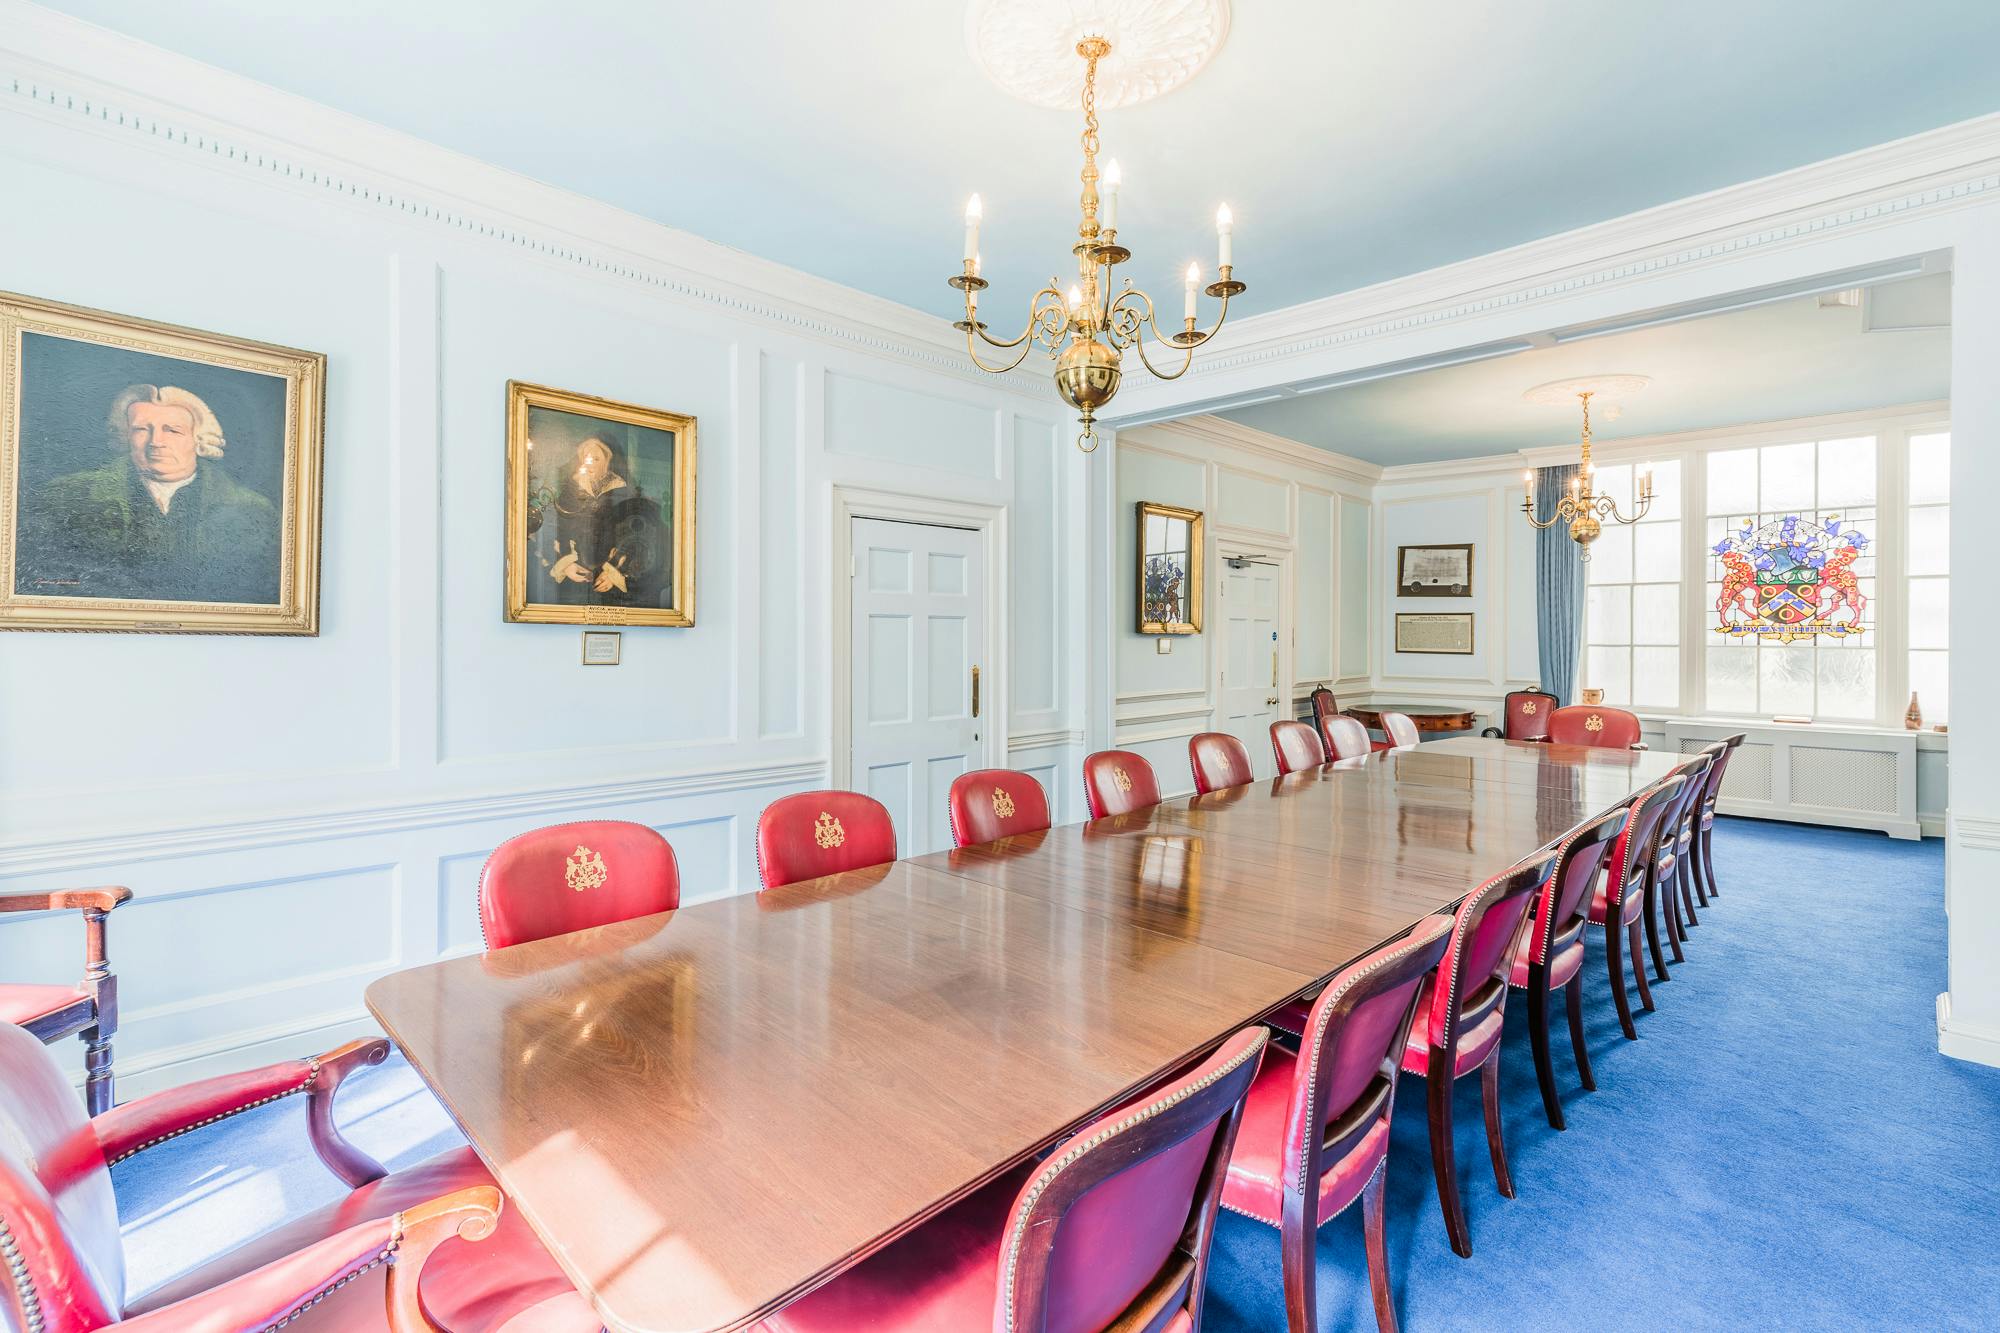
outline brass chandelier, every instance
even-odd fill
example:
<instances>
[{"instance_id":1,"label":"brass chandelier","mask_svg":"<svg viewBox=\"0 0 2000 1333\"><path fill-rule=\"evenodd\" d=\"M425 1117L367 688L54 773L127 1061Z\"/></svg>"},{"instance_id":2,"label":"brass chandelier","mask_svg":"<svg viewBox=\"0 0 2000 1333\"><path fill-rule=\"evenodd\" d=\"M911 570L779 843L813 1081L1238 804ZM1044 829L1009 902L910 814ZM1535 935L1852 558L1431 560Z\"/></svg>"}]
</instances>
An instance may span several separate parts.
<instances>
[{"instance_id":1,"label":"brass chandelier","mask_svg":"<svg viewBox=\"0 0 2000 1333\"><path fill-rule=\"evenodd\" d=\"M1641 464L1634 512L1629 518L1622 513L1612 497L1595 493L1589 403L1594 392L1586 390L1576 393L1582 405L1581 458L1578 471L1547 521L1535 518L1535 475L1532 468L1525 473L1527 492L1521 507L1532 526L1542 530L1567 521L1570 538L1582 548L1582 559L1590 560L1589 546L1601 533L1602 519L1630 525L1645 517L1654 496L1651 463Z\"/></svg>"},{"instance_id":2,"label":"brass chandelier","mask_svg":"<svg viewBox=\"0 0 2000 1333\"><path fill-rule=\"evenodd\" d=\"M1230 298L1246 288L1232 277L1231 216L1226 203L1217 211L1219 280L1204 289L1223 303L1212 327L1198 332L1196 291L1200 276L1199 264L1190 264L1186 273L1182 329L1168 336L1159 332L1152 299L1126 279L1114 297L1112 268L1131 259L1131 251L1117 242L1118 169L1112 159L1101 178L1097 165L1099 126L1095 108L1097 63L1112 49L1107 39L1090 35L1077 43L1076 51L1087 63L1082 102L1084 115L1081 220L1072 250L1078 265L1077 279L1065 296L1056 277L1032 297L1027 325L1017 337L1004 341L993 338L978 317L978 293L989 285L979 274L978 230L982 212L979 196L973 195L966 208L963 269L948 282L964 294L964 317L953 325L966 334L968 356L980 369L999 374L1013 370L1039 344L1055 363L1054 379L1060 396L1080 413L1079 448L1088 453L1096 448L1095 414L1116 395L1122 379L1121 352L1134 347L1147 370L1160 379L1176 379L1191 366L1193 352L1222 327ZM1149 327L1156 342L1174 344L1184 355L1178 367L1165 371L1151 362L1143 339ZM979 356L979 342L1004 351L1020 349L1002 364L987 364Z\"/></svg>"}]
</instances>

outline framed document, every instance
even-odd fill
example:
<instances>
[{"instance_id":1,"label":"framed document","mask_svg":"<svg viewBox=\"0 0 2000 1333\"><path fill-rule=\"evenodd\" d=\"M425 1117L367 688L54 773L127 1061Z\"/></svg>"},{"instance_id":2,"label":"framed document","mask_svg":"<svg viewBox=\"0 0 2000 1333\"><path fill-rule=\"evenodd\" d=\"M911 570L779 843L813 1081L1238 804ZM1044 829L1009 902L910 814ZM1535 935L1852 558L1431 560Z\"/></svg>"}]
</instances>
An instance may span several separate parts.
<instances>
[{"instance_id":1,"label":"framed document","mask_svg":"<svg viewBox=\"0 0 2000 1333\"><path fill-rule=\"evenodd\" d=\"M1474 616L1470 613L1398 613L1395 617L1395 652L1404 653L1452 654L1467 655L1474 652Z\"/></svg>"},{"instance_id":2,"label":"framed document","mask_svg":"<svg viewBox=\"0 0 2000 1333\"><path fill-rule=\"evenodd\" d=\"M1398 546L1398 595L1412 597L1463 597L1472 595L1473 544Z\"/></svg>"}]
</instances>

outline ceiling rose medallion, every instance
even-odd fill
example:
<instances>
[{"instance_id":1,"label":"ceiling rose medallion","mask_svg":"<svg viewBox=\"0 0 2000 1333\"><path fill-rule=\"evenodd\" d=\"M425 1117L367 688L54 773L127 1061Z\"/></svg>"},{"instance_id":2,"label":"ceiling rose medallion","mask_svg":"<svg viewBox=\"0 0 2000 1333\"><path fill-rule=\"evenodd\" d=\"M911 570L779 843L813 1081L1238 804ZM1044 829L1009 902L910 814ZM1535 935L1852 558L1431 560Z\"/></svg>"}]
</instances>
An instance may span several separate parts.
<instances>
[{"instance_id":1,"label":"ceiling rose medallion","mask_svg":"<svg viewBox=\"0 0 2000 1333\"><path fill-rule=\"evenodd\" d=\"M1246 289L1233 275L1232 216L1226 204L1217 211L1218 279L1204 290L1222 303L1212 326L1200 331L1197 302L1201 268L1191 262L1185 276L1181 329L1161 334L1153 301L1127 279L1114 291L1113 268L1132 257L1116 236L1120 174L1115 159L1098 168L1100 94L1106 107L1134 104L1159 95L1192 78L1219 47L1229 25L1227 0L1099 0L1094 4L1061 3L1057 0L973 0L967 15L967 41L983 68L1007 91L1042 106L1080 105L1083 112L1081 218L1071 250L1078 268L1066 294L1057 276L1032 297L1027 324L1017 336L1004 341L990 336L978 313L979 292L989 285L980 275L979 230L984 207L975 193L966 206L962 270L947 281L964 295L964 315L953 326L966 334L968 356L978 368L999 374L1013 370L1039 344L1053 360L1057 391L1080 415L1079 449L1095 450L1095 414L1116 395L1122 379L1122 352L1135 349L1147 370L1162 379L1179 378L1192 364L1193 352L1222 327L1230 298ZM1149 329L1155 342L1176 346L1183 359L1165 370L1151 362L1144 340ZM990 365L978 355L981 342L1014 355Z\"/></svg>"}]
</instances>

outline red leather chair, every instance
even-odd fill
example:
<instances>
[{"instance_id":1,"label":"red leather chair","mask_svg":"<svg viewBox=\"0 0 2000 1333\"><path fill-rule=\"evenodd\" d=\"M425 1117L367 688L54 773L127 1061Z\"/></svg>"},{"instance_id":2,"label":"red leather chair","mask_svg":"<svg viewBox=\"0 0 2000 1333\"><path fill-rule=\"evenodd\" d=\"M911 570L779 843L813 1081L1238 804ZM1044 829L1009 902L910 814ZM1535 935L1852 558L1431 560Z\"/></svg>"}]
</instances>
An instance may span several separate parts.
<instances>
[{"instance_id":1,"label":"red leather chair","mask_svg":"<svg viewBox=\"0 0 2000 1333\"><path fill-rule=\"evenodd\" d=\"M1358 719L1342 714L1325 716L1319 720L1321 737L1330 762L1358 758L1371 753L1373 749L1367 729Z\"/></svg>"},{"instance_id":2,"label":"red leather chair","mask_svg":"<svg viewBox=\"0 0 2000 1333\"><path fill-rule=\"evenodd\" d=\"M1511 1199L1515 1194L1505 1154L1499 1108L1499 1063L1505 1006L1513 962L1530 919L1529 913L1539 881L1540 862L1505 871L1469 894L1457 909L1448 949L1420 995L1417 1016L1403 1054L1402 1071L1426 1077L1433 1172L1452 1248L1462 1257L1471 1257L1472 1247L1457 1182L1452 1117L1456 1080L1480 1072L1489 1151L1499 1193Z\"/></svg>"},{"instance_id":3,"label":"red leather chair","mask_svg":"<svg viewBox=\"0 0 2000 1333\"><path fill-rule=\"evenodd\" d=\"M1051 818L1045 794L1037 781L1026 774L1004 769L983 769L966 772L952 782L947 799L948 818L955 846L962 847L991 842L1014 834L1050 829Z\"/></svg>"},{"instance_id":4,"label":"red leather chair","mask_svg":"<svg viewBox=\"0 0 2000 1333\"><path fill-rule=\"evenodd\" d=\"M599 1320L521 1220L502 1212L502 1195L470 1149L460 1149L392 1175L340 1137L331 1116L333 1093L348 1073L385 1058L387 1041L353 1042L325 1055L197 1082L86 1118L55 1060L23 1029L0 1023L0 1243L10 1281L0 1281L0 1317L11 1316L10 1327L47 1333L82 1333L107 1327L141 1333L288 1328L389 1329L399 1333L508 1328L569 1332L599 1328ZM243 1111L300 1093L306 1098L308 1137L323 1162L353 1191L336 1203L290 1222L155 1291L133 1298L125 1289L125 1263L109 1166Z\"/></svg>"},{"instance_id":5,"label":"red leather chair","mask_svg":"<svg viewBox=\"0 0 2000 1333\"><path fill-rule=\"evenodd\" d=\"M1407 715L1392 711L1384 711L1379 716L1381 727L1388 739L1390 749L1414 748L1420 743L1421 735L1414 721Z\"/></svg>"},{"instance_id":6,"label":"red leather chair","mask_svg":"<svg viewBox=\"0 0 2000 1333\"><path fill-rule=\"evenodd\" d=\"M1134 752L1123 750L1108 750L1088 755L1083 764L1084 791L1088 811L1092 820L1157 805L1160 798L1155 774L1148 761Z\"/></svg>"},{"instance_id":7,"label":"red leather chair","mask_svg":"<svg viewBox=\"0 0 2000 1333\"><path fill-rule=\"evenodd\" d=\"M1560 705L1556 695L1537 689L1511 692L1504 696L1501 714L1502 728L1486 728L1482 735L1488 737L1503 737L1511 740L1544 741L1549 740L1549 720Z\"/></svg>"},{"instance_id":8,"label":"red leather chair","mask_svg":"<svg viewBox=\"0 0 2000 1333\"><path fill-rule=\"evenodd\" d=\"M1192 737L1189 742L1189 759L1196 790L1198 794L1249 784L1255 779L1250 756L1242 742L1233 735L1219 732L1203 732Z\"/></svg>"},{"instance_id":9,"label":"red leather chair","mask_svg":"<svg viewBox=\"0 0 2000 1333\"><path fill-rule=\"evenodd\" d=\"M106 948L106 917L133 896L128 887L108 887L0 894L0 913L34 911L75 910L82 913L85 933L85 964L82 979L74 986L0 982L0 1022L16 1024L44 1043L80 1034L85 1044L85 1099L91 1115L109 1110L115 1101L111 1043L118 1024L117 979L109 969Z\"/></svg>"},{"instance_id":10,"label":"red leather chair","mask_svg":"<svg viewBox=\"0 0 2000 1333\"><path fill-rule=\"evenodd\" d=\"M1684 961L1683 942L1688 938L1687 925L1695 920L1692 894L1683 871L1699 813L1700 798L1715 757L1725 748L1719 743L1701 751L1674 772L1684 783L1677 799L1661 822L1648 890L1647 931L1659 981L1669 979L1660 943L1663 934L1677 963Z\"/></svg>"},{"instance_id":11,"label":"red leather chair","mask_svg":"<svg viewBox=\"0 0 2000 1333\"><path fill-rule=\"evenodd\" d=\"M1110 1328L1190 1333L1198 1327L1217 1203L1246 1096L1268 1037L1257 1028L1236 1035L1194 1069L1085 1126L1034 1167L1006 1176L753 1327L763 1333L926 1333L983 1329L1089 1333Z\"/></svg>"},{"instance_id":12,"label":"red leather chair","mask_svg":"<svg viewBox=\"0 0 2000 1333\"><path fill-rule=\"evenodd\" d=\"M1547 739L1553 743L1629 749L1643 749L1639 719L1630 711L1599 705L1572 705L1557 709L1549 718Z\"/></svg>"},{"instance_id":13,"label":"red leather chair","mask_svg":"<svg viewBox=\"0 0 2000 1333\"><path fill-rule=\"evenodd\" d=\"M1716 815L1720 789L1730 760L1746 738L1746 733L1738 733L1721 741L1724 750L1710 767L1702 795L1698 803L1697 835L1693 848L1698 869L1693 878L1702 905L1707 906L1710 899L1720 896L1713 872L1711 854L1711 835Z\"/></svg>"},{"instance_id":14,"label":"red leather chair","mask_svg":"<svg viewBox=\"0 0 2000 1333\"><path fill-rule=\"evenodd\" d=\"M1632 969L1644 1008L1654 1008L1640 952L1639 928L1646 913L1647 885L1660 826L1677 800L1684 780L1673 775L1635 795L1627 804L1630 814L1609 855L1605 874L1593 892L1588 914L1591 923L1604 926L1608 974L1622 1030L1627 1039L1636 1040L1637 1034L1629 1004L1625 979L1625 954L1629 951Z\"/></svg>"},{"instance_id":15,"label":"red leather chair","mask_svg":"<svg viewBox=\"0 0 2000 1333\"><path fill-rule=\"evenodd\" d=\"M665 838L649 826L622 821L580 821L541 828L507 839L488 857L479 876L478 901L482 937L489 950L670 910L679 906L680 888L676 856Z\"/></svg>"},{"instance_id":16,"label":"red leather chair","mask_svg":"<svg viewBox=\"0 0 2000 1333\"><path fill-rule=\"evenodd\" d=\"M757 827L756 850L761 886L767 889L850 870L893 862L897 855L896 833L886 808L867 795L836 789L793 794L776 800L761 812Z\"/></svg>"},{"instance_id":17,"label":"red leather chair","mask_svg":"<svg viewBox=\"0 0 2000 1333\"><path fill-rule=\"evenodd\" d=\"M1553 1129L1564 1130L1565 1122L1553 1074L1549 1024L1549 1001L1552 990L1563 990L1574 1056L1585 1091L1596 1089L1583 1033L1580 978L1591 897L1630 812L1623 806L1584 825L1563 842L1538 895L1532 924L1513 960L1509 984L1527 991L1531 1044L1546 1114Z\"/></svg>"},{"instance_id":18,"label":"red leather chair","mask_svg":"<svg viewBox=\"0 0 2000 1333\"><path fill-rule=\"evenodd\" d=\"M1271 724L1269 731L1278 772L1281 776L1306 769L1319 767L1327 762L1326 753L1320 737L1313 727L1295 720L1281 720Z\"/></svg>"},{"instance_id":19,"label":"red leather chair","mask_svg":"<svg viewBox=\"0 0 2000 1333\"><path fill-rule=\"evenodd\" d=\"M1337 974L1310 1008L1296 1056L1278 1047L1270 1051L1250 1090L1222 1194L1222 1206L1280 1229L1282 1273L1291 1333L1310 1333L1316 1326L1315 1247L1318 1227L1361 1198L1366 1254L1378 1323L1384 1333L1394 1333L1396 1320L1386 1252L1384 1189L1396 1084L1420 989L1447 950L1453 919L1429 917L1401 939L1380 948Z\"/></svg>"}]
</instances>

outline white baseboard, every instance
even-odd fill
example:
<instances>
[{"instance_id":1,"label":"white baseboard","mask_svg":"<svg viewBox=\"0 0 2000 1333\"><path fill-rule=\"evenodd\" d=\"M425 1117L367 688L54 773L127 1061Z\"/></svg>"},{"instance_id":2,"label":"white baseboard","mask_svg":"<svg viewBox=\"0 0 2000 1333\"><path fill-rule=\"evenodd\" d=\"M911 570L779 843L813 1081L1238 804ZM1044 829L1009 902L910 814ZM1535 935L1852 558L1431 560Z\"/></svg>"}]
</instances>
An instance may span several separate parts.
<instances>
[{"instance_id":1,"label":"white baseboard","mask_svg":"<svg viewBox=\"0 0 2000 1333\"><path fill-rule=\"evenodd\" d=\"M1936 1006L1939 1051L1945 1056L2000 1068L2000 1030L1957 1022L1952 1019L1949 991L1938 995Z\"/></svg>"},{"instance_id":2,"label":"white baseboard","mask_svg":"<svg viewBox=\"0 0 2000 1333\"><path fill-rule=\"evenodd\" d=\"M113 1046L116 1099L123 1102L218 1075L245 1071L282 1060L314 1056L352 1039L381 1035L379 1026L358 1006L352 1010L316 1016L306 1020L229 1033L221 1037L162 1050L126 1062L116 1059L116 1038ZM80 1071L73 1080L80 1089L83 1081Z\"/></svg>"}]
</instances>

